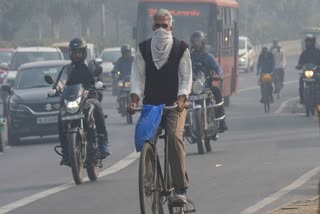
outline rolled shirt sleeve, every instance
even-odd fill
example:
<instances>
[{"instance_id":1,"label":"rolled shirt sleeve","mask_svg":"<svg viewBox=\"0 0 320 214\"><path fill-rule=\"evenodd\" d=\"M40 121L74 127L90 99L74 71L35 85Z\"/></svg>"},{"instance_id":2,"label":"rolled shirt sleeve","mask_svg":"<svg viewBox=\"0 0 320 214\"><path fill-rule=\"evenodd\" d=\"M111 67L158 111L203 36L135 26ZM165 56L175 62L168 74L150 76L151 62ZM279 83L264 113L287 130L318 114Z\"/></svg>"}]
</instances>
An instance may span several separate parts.
<instances>
[{"instance_id":1,"label":"rolled shirt sleeve","mask_svg":"<svg viewBox=\"0 0 320 214\"><path fill-rule=\"evenodd\" d=\"M192 65L191 60L190 53L189 49L186 49L180 61L178 71L179 83L178 96L184 95L188 97L191 92L192 84Z\"/></svg>"},{"instance_id":2,"label":"rolled shirt sleeve","mask_svg":"<svg viewBox=\"0 0 320 214\"><path fill-rule=\"evenodd\" d=\"M222 77L223 75L223 71L221 67L215 58L212 54L209 54L209 63L211 67L218 75Z\"/></svg>"},{"instance_id":3,"label":"rolled shirt sleeve","mask_svg":"<svg viewBox=\"0 0 320 214\"><path fill-rule=\"evenodd\" d=\"M146 72L146 65L140 50L138 48L132 64L130 82L131 80L131 94L135 94L139 96L140 100L144 95L145 84Z\"/></svg>"}]
</instances>

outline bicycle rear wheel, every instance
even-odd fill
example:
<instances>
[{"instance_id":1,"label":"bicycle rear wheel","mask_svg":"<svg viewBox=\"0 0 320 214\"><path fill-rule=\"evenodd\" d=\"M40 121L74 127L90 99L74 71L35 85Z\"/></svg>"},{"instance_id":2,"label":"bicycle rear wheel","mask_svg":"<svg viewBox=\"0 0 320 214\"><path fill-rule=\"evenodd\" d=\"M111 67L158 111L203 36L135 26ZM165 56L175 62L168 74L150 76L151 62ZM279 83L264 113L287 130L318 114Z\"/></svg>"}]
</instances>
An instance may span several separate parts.
<instances>
[{"instance_id":1,"label":"bicycle rear wheel","mask_svg":"<svg viewBox=\"0 0 320 214\"><path fill-rule=\"evenodd\" d=\"M141 214L161 214L160 193L159 183L157 173L154 150L150 143L145 143L140 155L139 172L139 192L140 206Z\"/></svg>"}]
</instances>

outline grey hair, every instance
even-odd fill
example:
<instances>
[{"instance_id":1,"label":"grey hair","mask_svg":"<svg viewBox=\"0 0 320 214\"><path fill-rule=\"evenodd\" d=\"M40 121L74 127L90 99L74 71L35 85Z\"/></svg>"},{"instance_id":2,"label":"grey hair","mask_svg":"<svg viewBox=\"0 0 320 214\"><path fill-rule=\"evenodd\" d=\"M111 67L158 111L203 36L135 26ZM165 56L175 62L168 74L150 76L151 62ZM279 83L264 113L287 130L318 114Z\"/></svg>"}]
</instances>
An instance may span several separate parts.
<instances>
[{"instance_id":1,"label":"grey hair","mask_svg":"<svg viewBox=\"0 0 320 214\"><path fill-rule=\"evenodd\" d=\"M159 9L154 15L154 22L160 17L161 17L165 16L169 18L169 25L172 26L173 20L173 18L171 14L168 10L164 9Z\"/></svg>"}]
</instances>

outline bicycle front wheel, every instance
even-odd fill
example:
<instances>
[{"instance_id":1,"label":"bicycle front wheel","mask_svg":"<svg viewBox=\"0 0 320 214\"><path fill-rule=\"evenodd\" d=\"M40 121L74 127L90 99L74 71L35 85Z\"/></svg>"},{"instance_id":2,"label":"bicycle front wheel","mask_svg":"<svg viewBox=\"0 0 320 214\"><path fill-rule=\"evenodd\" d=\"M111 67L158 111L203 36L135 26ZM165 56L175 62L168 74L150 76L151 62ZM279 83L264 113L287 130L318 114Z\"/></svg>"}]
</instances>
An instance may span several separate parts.
<instances>
[{"instance_id":1,"label":"bicycle front wheel","mask_svg":"<svg viewBox=\"0 0 320 214\"><path fill-rule=\"evenodd\" d=\"M160 207L161 207L160 202L160 191L158 178L157 173L154 150L150 143L145 143L140 155L139 172L139 192L140 206L141 214L161 214Z\"/></svg>"}]
</instances>

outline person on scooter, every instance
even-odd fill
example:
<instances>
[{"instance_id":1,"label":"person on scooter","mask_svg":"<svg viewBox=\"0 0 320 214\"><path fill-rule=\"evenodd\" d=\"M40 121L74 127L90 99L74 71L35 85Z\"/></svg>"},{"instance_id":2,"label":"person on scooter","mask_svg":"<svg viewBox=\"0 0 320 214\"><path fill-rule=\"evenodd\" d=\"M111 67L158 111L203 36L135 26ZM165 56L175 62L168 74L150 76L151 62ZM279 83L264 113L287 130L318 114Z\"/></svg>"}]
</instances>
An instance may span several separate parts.
<instances>
[{"instance_id":1,"label":"person on scooter","mask_svg":"<svg viewBox=\"0 0 320 214\"><path fill-rule=\"evenodd\" d=\"M316 49L316 39L314 35L310 34L308 34L305 38L305 49L301 54L299 58L298 65L295 67L299 70L302 69L303 65L310 64L316 65L319 66L320 64L320 51L317 47ZM304 104L304 88L303 75L301 75L299 81L299 89L300 103L303 104Z\"/></svg>"},{"instance_id":2,"label":"person on scooter","mask_svg":"<svg viewBox=\"0 0 320 214\"><path fill-rule=\"evenodd\" d=\"M192 63L193 65L197 64L201 64L205 71L204 71L206 76L214 77L213 76L213 70L218 76L222 77L223 76L223 72L219 64L216 60L214 56L208 51L206 49L206 34L200 31L197 31L192 34L191 39L191 57ZM220 103L223 101L222 94L220 88L213 85L212 83L212 79L209 79L207 83L211 89L215 99L216 103ZM225 119L219 122L219 131L220 133L225 131L229 129L226 123ZM216 116L219 118L224 116L225 115L224 106L222 105L218 110L217 108ZM195 66L193 66L194 70ZM196 72L195 70L192 72Z\"/></svg>"},{"instance_id":3,"label":"person on scooter","mask_svg":"<svg viewBox=\"0 0 320 214\"><path fill-rule=\"evenodd\" d=\"M49 91L49 95L52 96L61 93L66 85L70 85L83 84L84 86L95 85L96 82L99 81L100 77L95 76L94 72L98 67L94 61L86 62L87 48L87 44L85 40L81 38L75 38L70 41L69 46L69 52L71 63L63 67L51 91ZM101 105L102 95L101 91L97 93L91 97L88 101L95 106L95 111L94 113L99 141L99 149L103 159L112 154L109 147L109 142L108 135L105 122L103 110ZM64 124L59 115L59 120L58 124L59 130L59 137L63 155L60 164L63 165L68 165L68 154L66 138L66 134L64 128Z\"/></svg>"}]
</instances>

